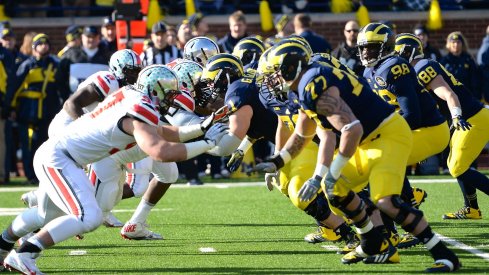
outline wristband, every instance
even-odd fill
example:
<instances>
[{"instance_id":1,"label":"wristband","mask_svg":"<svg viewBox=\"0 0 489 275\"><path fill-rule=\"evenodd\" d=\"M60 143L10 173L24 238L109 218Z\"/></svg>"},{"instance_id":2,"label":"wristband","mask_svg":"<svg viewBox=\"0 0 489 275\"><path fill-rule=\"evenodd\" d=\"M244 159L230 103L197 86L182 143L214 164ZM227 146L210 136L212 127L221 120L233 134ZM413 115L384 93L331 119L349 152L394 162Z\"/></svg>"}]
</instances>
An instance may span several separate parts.
<instances>
[{"instance_id":1,"label":"wristband","mask_svg":"<svg viewBox=\"0 0 489 275\"><path fill-rule=\"evenodd\" d=\"M454 118L461 116L462 116L462 109L459 107L454 107L450 109L451 117Z\"/></svg>"},{"instance_id":2,"label":"wristband","mask_svg":"<svg viewBox=\"0 0 489 275\"><path fill-rule=\"evenodd\" d=\"M199 124L193 124L195 125L182 126L178 127L178 132L180 142L184 142L198 137L204 134Z\"/></svg>"},{"instance_id":3,"label":"wristband","mask_svg":"<svg viewBox=\"0 0 489 275\"><path fill-rule=\"evenodd\" d=\"M337 179L340 177L342 169L347 163L349 159L339 153L338 154L334 159L331 164L330 170L329 171L334 178Z\"/></svg>"},{"instance_id":4,"label":"wristband","mask_svg":"<svg viewBox=\"0 0 489 275\"><path fill-rule=\"evenodd\" d=\"M215 143L209 140L201 140L199 141L187 143L184 144L186 148L187 155L186 159L190 159L205 152L209 150L215 146Z\"/></svg>"},{"instance_id":5,"label":"wristband","mask_svg":"<svg viewBox=\"0 0 489 275\"><path fill-rule=\"evenodd\" d=\"M329 169L328 167L322 164L318 163L316 166L315 170L313 175L315 175L322 178L328 173Z\"/></svg>"}]
</instances>

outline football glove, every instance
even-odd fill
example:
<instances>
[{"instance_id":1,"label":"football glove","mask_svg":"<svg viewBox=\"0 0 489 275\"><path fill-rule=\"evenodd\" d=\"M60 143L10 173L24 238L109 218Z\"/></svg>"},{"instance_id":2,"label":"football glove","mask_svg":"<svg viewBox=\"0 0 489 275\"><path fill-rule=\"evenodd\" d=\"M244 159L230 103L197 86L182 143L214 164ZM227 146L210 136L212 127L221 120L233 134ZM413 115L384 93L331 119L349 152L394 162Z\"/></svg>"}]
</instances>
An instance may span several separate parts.
<instances>
[{"instance_id":1,"label":"football glove","mask_svg":"<svg viewBox=\"0 0 489 275\"><path fill-rule=\"evenodd\" d=\"M225 105L218 110L214 112L205 119L200 123L201 130L205 133L212 126L217 123L226 123L230 114L228 111L228 107Z\"/></svg>"},{"instance_id":2,"label":"football glove","mask_svg":"<svg viewBox=\"0 0 489 275\"><path fill-rule=\"evenodd\" d=\"M279 182L279 171L277 171L273 173L266 173L265 176L265 180L268 190L271 191L274 189L274 180L277 185Z\"/></svg>"},{"instance_id":3,"label":"football glove","mask_svg":"<svg viewBox=\"0 0 489 275\"><path fill-rule=\"evenodd\" d=\"M310 201L318 191L320 187L320 184L321 180L319 176L318 177L314 176L314 177L308 179L301 188L298 193L299 199L303 202Z\"/></svg>"},{"instance_id":4,"label":"football glove","mask_svg":"<svg viewBox=\"0 0 489 275\"><path fill-rule=\"evenodd\" d=\"M325 178L325 191L329 199L334 197L333 190L334 192L334 187L336 183L338 180L333 177L331 173L327 173L326 177Z\"/></svg>"},{"instance_id":5,"label":"football glove","mask_svg":"<svg viewBox=\"0 0 489 275\"><path fill-rule=\"evenodd\" d=\"M244 153L242 150L238 149L233 152L229 161L228 160L227 166L231 172L235 172L239 168L242 163L244 157Z\"/></svg>"},{"instance_id":6,"label":"football glove","mask_svg":"<svg viewBox=\"0 0 489 275\"><path fill-rule=\"evenodd\" d=\"M219 143L223 136L227 134L229 129L229 126L225 124L219 123L217 123L210 127L205 134L204 139L207 141L213 142L215 144L214 145Z\"/></svg>"},{"instance_id":7,"label":"football glove","mask_svg":"<svg viewBox=\"0 0 489 275\"><path fill-rule=\"evenodd\" d=\"M465 120L462 116L459 115L453 118L452 117L452 122L451 129L466 131L470 130L470 129L472 126L469 122Z\"/></svg>"}]
</instances>

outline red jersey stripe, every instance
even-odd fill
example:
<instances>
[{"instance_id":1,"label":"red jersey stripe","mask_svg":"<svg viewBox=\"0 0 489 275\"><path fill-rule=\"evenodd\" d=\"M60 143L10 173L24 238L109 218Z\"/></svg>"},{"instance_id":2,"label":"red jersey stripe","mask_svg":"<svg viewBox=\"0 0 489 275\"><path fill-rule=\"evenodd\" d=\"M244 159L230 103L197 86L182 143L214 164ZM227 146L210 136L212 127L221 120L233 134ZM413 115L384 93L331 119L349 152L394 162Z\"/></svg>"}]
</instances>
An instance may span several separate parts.
<instances>
[{"instance_id":1,"label":"red jersey stripe","mask_svg":"<svg viewBox=\"0 0 489 275\"><path fill-rule=\"evenodd\" d=\"M79 216L81 211L79 209L67 187L64 185L66 184L59 176L56 172L57 172L54 168L50 167L46 167L48 171L49 175L52 180L56 185L60 191L64 199L68 204L69 207L72 214L76 216Z\"/></svg>"},{"instance_id":2,"label":"red jersey stripe","mask_svg":"<svg viewBox=\"0 0 489 275\"><path fill-rule=\"evenodd\" d=\"M140 105L135 105L134 104L133 109L136 113L137 114L141 116L146 120L156 125L158 124L159 117L156 114L156 113L150 111L146 108Z\"/></svg>"},{"instance_id":3,"label":"red jersey stripe","mask_svg":"<svg viewBox=\"0 0 489 275\"><path fill-rule=\"evenodd\" d=\"M103 90L105 95L106 97L107 95L108 94L110 89L106 82L104 80L99 74L97 77L97 79L99 84Z\"/></svg>"}]
</instances>

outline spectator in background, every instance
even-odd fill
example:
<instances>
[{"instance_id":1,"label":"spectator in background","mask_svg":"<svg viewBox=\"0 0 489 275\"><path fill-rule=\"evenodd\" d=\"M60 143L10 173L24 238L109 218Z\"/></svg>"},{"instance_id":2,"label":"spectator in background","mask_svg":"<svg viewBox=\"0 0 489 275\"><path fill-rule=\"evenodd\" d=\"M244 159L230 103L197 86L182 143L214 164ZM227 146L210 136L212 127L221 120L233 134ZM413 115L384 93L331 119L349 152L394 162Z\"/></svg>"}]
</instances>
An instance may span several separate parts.
<instances>
[{"instance_id":1,"label":"spectator in background","mask_svg":"<svg viewBox=\"0 0 489 275\"><path fill-rule=\"evenodd\" d=\"M413 32L422 42L423 44L423 48L424 58L429 58L438 61L441 59L441 55L439 49L436 48L430 45L429 40L429 32L427 28L423 25L419 24L414 27Z\"/></svg>"},{"instance_id":2,"label":"spectator in background","mask_svg":"<svg viewBox=\"0 0 489 275\"><path fill-rule=\"evenodd\" d=\"M0 173L4 175L4 178L0 177L0 182L9 182L11 171L17 173L17 158L16 153L18 148L20 148L17 128L17 124L10 119L3 120L9 115L3 110L8 110L9 108L4 106L3 95L0 104L3 113L0 119ZM17 49L15 36L10 28L4 28L0 36L1 45L12 54L14 65L7 65L10 63L8 55L3 57L1 65L7 68L7 70L0 70L0 82L7 86L14 84L14 78L17 70L21 63L29 57L24 55ZM2 142L2 123L5 123L5 129L4 133L5 137L5 143ZM7 90L6 86L5 89L0 88L0 93L5 94ZM5 154L2 153L2 144L5 144ZM3 166L1 164L3 154L5 162ZM1 172L2 167L4 167L4 173ZM10 67L11 72L8 71Z\"/></svg>"},{"instance_id":3,"label":"spectator in background","mask_svg":"<svg viewBox=\"0 0 489 275\"><path fill-rule=\"evenodd\" d=\"M483 87L482 89L483 93L483 97L485 101L486 104L489 104L489 25L486 30L486 36L483 38L482 43L477 55L477 63L480 67L482 74Z\"/></svg>"},{"instance_id":4,"label":"spectator in background","mask_svg":"<svg viewBox=\"0 0 489 275\"><path fill-rule=\"evenodd\" d=\"M286 14L281 14L283 15L277 15L274 20L274 25L277 32L277 34L271 37L267 38L264 42L265 47L268 48L272 47L274 44L278 42L285 37L292 35L294 32L294 28L292 22L290 22L291 16Z\"/></svg>"},{"instance_id":5,"label":"spectator in background","mask_svg":"<svg viewBox=\"0 0 489 275\"><path fill-rule=\"evenodd\" d=\"M81 37L83 30L83 28L77 25L71 25L66 29L65 34L65 38L67 43L63 49L58 52L58 57L62 58L63 56L68 50L69 49L73 47L77 47L81 46L82 42L81 41Z\"/></svg>"},{"instance_id":6,"label":"spectator in background","mask_svg":"<svg viewBox=\"0 0 489 275\"><path fill-rule=\"evenodd\" d=\"M101 29L102 38L100 44L106 48L110 55L117 51L116 29L115 22L113 21L111 16L109 16L104 18L103 23Z\"/></svg>"},{"instance_id":7,"label":"spectator in background","mask_svg":"<svg viewBox=\"0 0 489 275\"><path fill-rule=\"evenodd\" d=\"M192 28L192 35L195 37L199 36L203 36L207 37L211 39L215 42L219 41L218 40L216 36L212 34L209 34L209 27L207 21L204 16L200 13L196 13L189 17L188 20Z\"/></svg>"},{"instance_id":8,"label":"spectator in background","mask_svg":"<svg viewBox=\"0 0 489 275\"><path fill-rule=\"evenodd\" d=\"M222 38L218 42L222 54L223 53L232 53L235 45L239 42L239 40L249 35L246 32L247 28L246 19L244 13L239 10L230 15L228 21L229 19L229 24L230 32L228 33Z\"/></svg>"},{"instance_id":9,"label":"spectator in background","mask_svg":"<svg viewBox=\"0 0 489 275\"><path fill-rule=\"evenodd\" d=\"M192 37L193 39L192 31L193 33L192 28L188 20L185 19L180 25L178 29L177 38L177 45L176 43L177 48L181 51L183 51L185 45Z\"/></svg>"},{"instance_id":10,"label":"spectator in background","mask_svg":"<svg viewBox=\"0 0 489 275\"><path fill-rule=\"evenodd\" d=\"M16 38L11 29L3 29L1 33L0 34L0 41L3 47L5 47L13 56L15 65L13 69L13 73L15 73L20 64L26 59L29 57L23 54L17 49L16 44Z\"/></svg>"},{"instance_id":11,"label":"spectator in background","mask_svg":"<svg viewBox=\"0 0 489 275\"><path fill-rule=\"evenodd\" d=\"M21 46L19 51L23 54L27 56L31 56L32 54L32 42L33 38L38 34L35 32L28 32L24 35L23 40L23 42Z\"/></svg>"},{"instance_id":12,"label":"spectator in background","mask_svg":"<svg viewBox=\"0 0 489 275\"><path fill-rule=\"evenodd\" d=\"M151 39L154 45L154 46L148 49L141 54L142 65L146 66L154 64L166 64L178 58L181 58L181 54L177 47L173 45L169 45L167 41L167 29L166 24L160 21L156 23L152 26L152 30Z\"/></svg>"},{"instance_id":13,"label":"spectator in background","mask_svg":"<svg viewBox=\"0 0 489 275\"><path fill-rule=\"evenodd\" d=\"M61 108L61 98L66 98L67 95L61 96L55 82L55 74L58 69L59 62L56 56L50 54L50 43L47 35L40 33L33 38L32 49L33 56L30 57L22 63L17 71L15 84L11 90L9 87L5 102L7 106L11 107L10 118L18 122L18 128L21 145L24 170L28 183L37 185L38 181L34 172L32 163L34 154L40 145L48 139L48 128L49 124L56 114Z\"/></svg>"},{"instance_id":14,"label":"spectator in background","mask_svg":"<svg viewBox=\"0 0 489 275\"><path fill-rule=\"evenodd\" d=\"M100 45L100 37L99 28L94 26L87 26L83 29L82 38L82 42L81 46L75 46L68 49L63 56L60 62L60 69L57 75L58 79L58 83L62 94L68 96L73 92L77 90L78 84L84 81L89 76L101 70L108 70L108 64L110 57L110 55L106 48Z\"/></svg>"},{"instance_id":15,"label":"spectator in background","mask_svg":"<svg viewBox=\"0 0 489 275\"><path fill-rule=\"evenodd\" d=\"M295 34L305 38L310 45L314 53L330 53L332 49L330 45L326 39L310 30L312 23L311 18L308 14L300 13L294 17L294 22L293 22Z\"/></svg>"},{"instance_id":16,"label":"spectator in background","mask_svg":"<svg viewBox=\"0 0 489 275\"><path fill-rule=\"evenodd\" d=\"M8 90L12 89L15 82L15 74L14 70L15 66L14 62L14 58L9 49L3 46L4 44L5 34L8 33L9 29L3 29L2 34L2 45L0 45L0 104L1 109L0 124L0 184L4 183L9 182L9 178L10 166L5 166L6 160L6 148L7 143L12 143L12 140L6 140L6 137L4 129L6 124L6 119L9 115L9 103L7 103L6 95Z\"/></svg>"},{"instance_id":17,"label":"spectator in background","mask_svg":"<svg viewBox=\"0 0 489 275\"><path fill-rule=\"evenodd\" d=\"M340 62L351 69L359 76L363 76L364 67L362 65L359 57L357 43L357 38L359 30L359 26L357 22L353 20L346 22L343 33L346 41L340 43L337 48L333 49L332 56L336 57Z\"/></svg>"},{"instance_id":18,"label":"spectator in background","mask_svg":"<svg viewBox=\"0 0 489 275\"><path fill-rule=\"evenodd\" d=\"M173 26L167 26L167 44L171 46L176 46L177 44L177 29ZM152 46L154 46L154 43L152 43Z\"/></svg>"},{"instance_id":19,"label":"spectator in background","mask_svg":"<svg viewBox=\"0 0 489 275\"><path fill-rule=\"evenodd\" d=\"M451 73L455 76L456 79L462 83L472 92L473 96L480 100L481 98L481 91L482 83L480 77L480 71L475 61L468 52L469 46L466 39L461 32L457 31L449 34L446 40L446 47L448 54L440 59L440 63Z\"/></svg>"}]
</instances>

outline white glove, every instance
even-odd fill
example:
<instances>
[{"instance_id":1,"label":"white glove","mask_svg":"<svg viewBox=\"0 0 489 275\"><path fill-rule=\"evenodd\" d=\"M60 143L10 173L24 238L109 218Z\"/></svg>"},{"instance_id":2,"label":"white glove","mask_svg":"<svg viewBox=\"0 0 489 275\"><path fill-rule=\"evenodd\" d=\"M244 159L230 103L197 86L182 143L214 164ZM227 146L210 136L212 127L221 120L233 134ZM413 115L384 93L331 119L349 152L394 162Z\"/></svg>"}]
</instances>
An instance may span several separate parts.
<instances>
[{"instance_id":1,"label":"white glove","mask_svg":"<svg viewBox=\"0 0 489 275\"><path fill-rule=\"evenodd\" d=\"M210 127L205 134L204 138L206 140L214 143L214 145L218 144L222 138L222 137L228 133L229 127L228 125L220 123L217 123Z\"/></svg>"},{"instance_id":2,"label":"white glove","mask_svg":"<svg viewBox=\"0 0 489 275\"><path fill-rule=\"evenodd\" d=\"M271 191L274 189L274 180L278 186L279 180L279 171L274 172L276 173L266 173L265 176L265 180L268 190Z\"/></svg>"},{"instance_id":3,"label":"white glove","mask_svg":"<svg viewBox=\"0 0 489 275\"><path fill-rule=\"evenodd\" d=\"M310 201L318 191L320 187L320 183L321 181L318 177L314 176L316 177L310 178L308 179L301 188L298 193L298 196L302 202Z\"/></svg>"}]
</instances>

